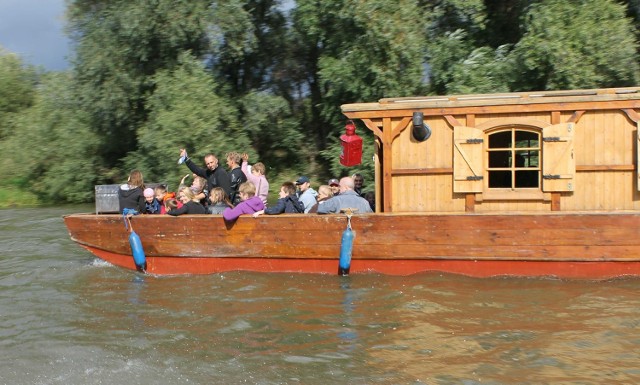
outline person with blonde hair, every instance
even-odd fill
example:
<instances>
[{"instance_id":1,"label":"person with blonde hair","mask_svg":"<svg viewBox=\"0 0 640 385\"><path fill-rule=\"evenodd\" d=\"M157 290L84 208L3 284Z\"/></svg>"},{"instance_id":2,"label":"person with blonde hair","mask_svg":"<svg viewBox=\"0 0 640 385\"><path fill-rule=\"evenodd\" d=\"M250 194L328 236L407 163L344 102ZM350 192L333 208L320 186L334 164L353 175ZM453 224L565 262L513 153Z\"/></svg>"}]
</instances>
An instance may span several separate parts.
<instances>
[{"instance_id":1,"label":"person with blonde hair","mask_svg":"<svg viewBox=\"0 0 640 385\"><path fill-rule=\"evenodd\" d=\"M142 173L138 170L132 170L129 175L127 183L121 185L118 190L119 211L123 214L126 210L127 213L138 214L145 212L146 202L143 192L145 188Z\"/></svg>"},{"instance_id":2,"label":"person with blonde hair","mask_svg":"<svg viewBox=\"0 0 640 385\"><path fill-rule=\"evenodd\" d=\"M187 214L206 214L206 211L204 207L199 201L195 195L190 187L184 187L179 190L179 198L183 205L180 208L174 209L166 213L173 216L177 216Z\"/></svg>"},{"instance_id":3,"label":"person with blonde hair","mask_svg":"<svg viewBox=\"0 0 640 385\"><path fill-rule=\"evenodd\" d=\"M228 196L221 187L216 187L211 191L209 199L210 203L207 207L207 213L212 214L222 214L225 209L234 207L231 203Z\"/></svg>"},{"instance_id":4,"label":"person with blonde hair","mask_svg":"<svg viewBox=\"0 0 640 385\"><path fill-rule=\"evenodd\" d=\"M266 207L267 202L269 187L269 183L267 180L265 175L266 171L266 167L262 162L258 162L249 167L248 163L249 155L246 153L242 153L242 164L241 169L247 178L247 180L251 182L255 185L257 190L256 195L261 198Z\"/></svg>"},{"instance_id":5,"label":"person with blonde hair","mask_svg":"<svg viewBox=\"0 0 640 385\"><path fill-rule=\"evenodd\" d=\"M317 213L318 207L322 205L325 201L334 196L332 189L330 185L321 185L318 189L317 203L310 209L309 213Z\"/></svg>"},{"instance_id":6,"label":"person with blonde hair","mask_svg":"<svg viewBox=\"0 0 640 385\"><path fill-rule=\"evenodd\" d=\"M256 191L256 188L254 184L250 182L244 182L239 187L239 194L241 201L238 205L233 208L227 208L222 213L225 220L230 221L237 219L241 214L251 214L263 210L265 206L261 199L255 195Z\"/></svg>"}]
</instances>

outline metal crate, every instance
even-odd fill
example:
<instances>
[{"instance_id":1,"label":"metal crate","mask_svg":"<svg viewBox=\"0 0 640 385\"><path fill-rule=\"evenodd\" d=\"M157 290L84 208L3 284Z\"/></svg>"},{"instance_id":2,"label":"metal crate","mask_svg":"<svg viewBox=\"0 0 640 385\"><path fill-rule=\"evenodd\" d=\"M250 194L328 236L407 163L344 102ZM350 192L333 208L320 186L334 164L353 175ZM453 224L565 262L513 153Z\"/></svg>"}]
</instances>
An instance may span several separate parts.
<instances>
[{"instance_id":1,"label":"metal crate","mask_svg":"<svg viewBox=\"0 0 640 385\"><path fill-rule=\"evenodd\" d=\"M119 211L118 191L120 184L112 184L108 185L95 185L95 204L96 214L105 213L118 213ZM159 185L168 185L165 183L146 183L144 187L154 188Z\"/></svg>"}]
</instances>

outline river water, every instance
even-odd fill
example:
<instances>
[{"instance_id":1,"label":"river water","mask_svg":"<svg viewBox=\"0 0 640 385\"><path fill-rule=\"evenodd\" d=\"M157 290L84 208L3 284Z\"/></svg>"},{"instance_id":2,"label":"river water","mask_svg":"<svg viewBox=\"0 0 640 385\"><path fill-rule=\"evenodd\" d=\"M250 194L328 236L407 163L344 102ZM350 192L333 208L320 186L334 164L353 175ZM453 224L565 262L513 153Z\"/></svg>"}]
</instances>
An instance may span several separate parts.
<instances>
[{"instance_id":1,"label":"river water","mask_svg":"<svg viewBox=\"0 0 640 385\"><path fill-rule=\"evenodd\" d=\"M633 384L640 383L640 278L623 278L606 281L570 281L554 279L499 278L481 279L434 273L395 277L374 274L340 277L331 275L269 274L237 272L203 276L154 277L142 275L103 263L70 241L61 217L65 213L92 210L88 206L76 207L0 210L0 384L469 384Z\"/></svg>"}]
</instances>

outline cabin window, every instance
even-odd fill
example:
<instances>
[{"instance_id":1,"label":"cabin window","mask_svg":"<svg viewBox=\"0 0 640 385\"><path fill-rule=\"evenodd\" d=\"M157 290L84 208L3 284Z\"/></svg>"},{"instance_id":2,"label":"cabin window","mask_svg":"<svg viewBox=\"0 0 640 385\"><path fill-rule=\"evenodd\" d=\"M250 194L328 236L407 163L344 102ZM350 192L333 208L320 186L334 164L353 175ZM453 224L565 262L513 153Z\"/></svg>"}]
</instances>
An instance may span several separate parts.
<instances>
[{"instance_id":1,"label":"cabin window","mask_svg":"<svg viewBox=\"0 0 640 385\"><path fill-rule=\"evenodd\" d=\"M489 189L539 189L541 184L541 148L540 131L511 128L493 132L488 135L487 156L487 181Z\"/></svg>"},{"instance_id":2,"label":"cabin window","mask_svg":"<svg viewBox=\"0 0 640 385\"><path fill-rule=\"evenodd\" d=\"M482 193L482 199L499 200L534 200L545 199L544 193L557 192L570 192L574 190L575 168L575 160L573 152L574 123L563 123L552 125L527 120L520 124L499 125L487 126L493 122L489 121L481 127L454 126L453 169L453 189L455 193Z\"/></svg>"}]
</instances>

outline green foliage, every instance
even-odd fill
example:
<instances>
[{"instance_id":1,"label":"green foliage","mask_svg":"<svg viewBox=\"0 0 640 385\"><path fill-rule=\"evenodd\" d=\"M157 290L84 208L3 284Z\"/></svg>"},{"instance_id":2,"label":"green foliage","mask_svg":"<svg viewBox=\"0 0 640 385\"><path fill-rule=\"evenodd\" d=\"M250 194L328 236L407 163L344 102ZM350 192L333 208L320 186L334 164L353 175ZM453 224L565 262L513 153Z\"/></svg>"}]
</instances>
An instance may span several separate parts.
<instances>
[{"instance_id":1,"label":"green foliage","mask_svg":"<svg viewBox=\"0 0 640 385\"><path fill-rule=\"evenodd\" d=\"M77 92L85 110L89 111L92 126L101 136L101 154L109 165L116 166L127 153L136 149L136 130L146 122L148 112L145 103L146 94L153 91L151 77L159 70L173 67L177 62L179 54L187 49L198 55L203 53L208 45L206 31L209 14L209 0L149 0L139 1L117 0L74 0L69 5L69 31L76 44L76 56L73 61L78 85Z\"/></svg>"},{"instance_id":2,"label":"green foliage","mask_svg":"<svg viewBox=\"0 0 640 385\"><path fill-rule=\"evenodd\" d=\"M441 71L448 75L448 80L445 87L445 93L450 94L461 94L505 92L509 91L508 85L511 68L508 58L508 47L502 46L495 50L487 46L474 49L461 61L452 63L446 71Z\"/></svg>"},{"instance_id":3,"label":"green foliage","mask_svg":"<svg viewBox=\"0 0 640 385\"><path fill-rule=\"evenodd\" d=\"M429 28L428 61L430 68L431 89L438 94L487 93L508 91L508 78L511 68L508 58L509 45L500 46L496 49L483 45L483 40L488 22L484 3L479 0L470 1L452 0L446 0L435 5L432 10L431 23Z\"/></svg>"},{"instance_id":4,"label":"green foliage","mask_svg":"<svg viewBox=\"0 0 640 385\"><path fill-rule=\"evenodd\" d=\"M1 143L0 148L3 153L12 154L0 164L0 169L6 180L12 180L14 185L36 194L43 202L87 202L93 197L93 185L99 181L100 161L96 151L99 144L97 137L88 127L88 115L79 109L74 98L73 91L69 86L72 82L69 74L58 73L43 76L33 106L19 113L15 120L16 130L7 140Z\"/></svg>"},{"instance_id":5,"label":"green foliage","mask_svg":"<svg viewBox=\"0 0 640 385\"><path fill-rule=\"evenodd\" d=\"M0 139L4 138L9 131L10 122L13 114L31 106L34 98L34 90L38 75L32 67L25 67L20 58L15 54L10 53L6 51L0 46Z\"/></svg>"},{"instance_id":6,"label":"green foliage","mask_svg":"<svg viewBox=\"0 0 640 385\"><path fill-rule=\"evenodd\" d=\"M478 41L483 35L488 22L489 22L485 2L481 0L442 0L429 5L425 7L428 11L429 29L430 36L437 36L461 30L466 32ZM494 1L486 3L501 3L501 1ZM507 1L512 3L512 0Z\"/></svg>"},{"instance_id":7,"label":"green foliage","mask_svg":"<svg viewBox=\"0 0 640 385\"><path fill-rule=\"evenodd\" d=\"M196 163L202 165L202 157L208 153L212 153L219 157L220 164L224 166L224 154L233 151L244 152L249 148L246 129L238 124L238 114L236 108L224 97L216 93L216 85L212 77L207 74L202 63L186 53L180 56L180 63L175 69L159 71L153 78L155 92L148 96L149 120L138 132L139 150L128 155L125 164L127 169L142 169L146 181L168 181L174 188L185 173L186 167L176 165L180 148L185 148Z\"/></svg>"},{"instance_id":8,"label":"green foliage","mask_svg":"<svg viewBox=\"0 0 640 385\"><path fill-rule=\"evenodd\" d=\"M525 18L525 36L516 44L513 54L515 65L514 71L516 75L513 87L520 90L544 90L628 86L637 84L639 67L637 59L637 41L631 20L625 17L626 10L624 6L609 0L584 0L574 1L550 0L532 5Z\"/></svg>"},{"instance_id":9,"label":"green foliage","mask_svg":"<svg viewBox=\"0 0 640 385\"><path fill-rule=\"evenodd\" d=\"M240 120L248 133L254 150L261 155L260 160L271 170L276 171L289 168L294 164L298 164L301 158L301 154L308 154L311 149L305 146L302 130L297 120L291 113L288 102L283 98L264 92L252 92L243 97L240 102L243 113ZM255 159L251 151L241 151L250 153L251 159Z\"/></svg>"},{"instance_id":10,"label":"green foliage","mask_svg":"<svg viewBox=\"0 0 640 385\"><path fill-rule=\"evenodd\" d=\"M211 39L213 43L213 53L215 58L212 62L217 76L228 88L232 96L241 97L249 93L274 87L277 82L270 82L270 78L276 80L279 64L284 60L287 50L286 31L286 20L281 10L280 1L274 0L226 0L214 2L212 16L212 27Z\"/></svg>"},{"instance_id":11,"label":"green foliage","mask_svg":"<svg viewBox=\"0 0 640 385\"><path fill-rule=\"evenodd\" d=\"M205 153L216 153L224 167L224 154L229 151L248 152L252 162L263 161L275 192L281 183L304 174L321 184L328 178L362 173L372 190L374 139L370 131L358 122L358 134L364 138L363 165L346 169L339 164L339 136L343 133L345 120L339 109L342 104L429 93L456 94L637 85L639 78L637 30L640 15L639 1L589 0L437 0L295 0L79 0L68 1L68 31L75 43L72 73L44 74L24 64L16 55L0 50L0 151L10 156L0 159L0 186L36 194L43 201L83 202L93 197L93 184L121 182L133 167L142 170L148 182L166 181L174 188L187 169L175 164L181 147L187 148L191 157L200 164ZM292 6L289 14L283 5Z\"/></svg>"}]
</instances>

